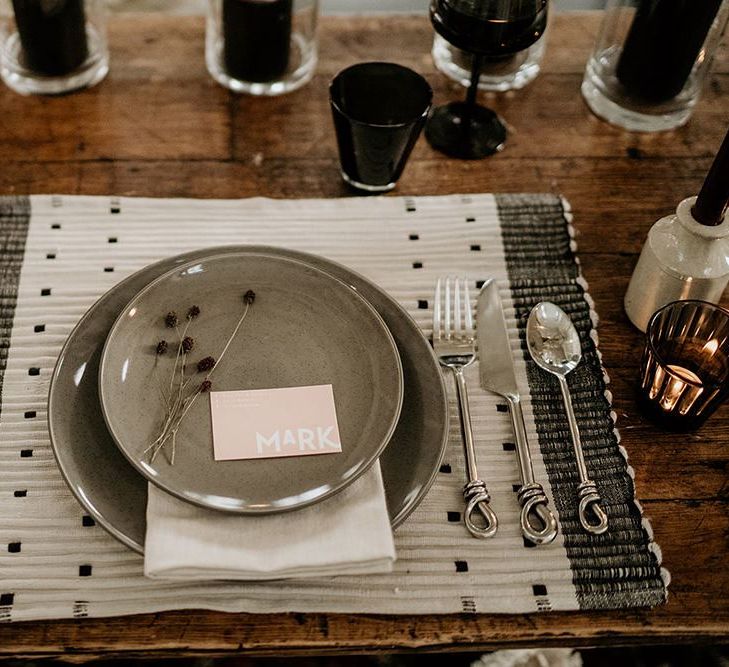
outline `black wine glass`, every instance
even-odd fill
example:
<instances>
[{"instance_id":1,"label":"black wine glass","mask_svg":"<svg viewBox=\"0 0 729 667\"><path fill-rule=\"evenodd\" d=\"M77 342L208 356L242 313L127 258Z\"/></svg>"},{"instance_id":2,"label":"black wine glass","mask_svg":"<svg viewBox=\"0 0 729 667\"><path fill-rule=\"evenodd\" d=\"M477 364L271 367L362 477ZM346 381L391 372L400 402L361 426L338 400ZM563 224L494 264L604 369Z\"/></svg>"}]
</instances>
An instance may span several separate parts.
<instances>
[{"instance_id":1,"label":"black wine glass","mask_svg":"<svg viewBox=\"0 0 729 667\"><path fill-rule=\"evenodd\" d=\"M506 128L494 111L475 103L482 64L485 58L505 57L526 49L540 38L546 27L548 0L431 0L430 17L435 30L451 44L473 55L470 82L465 101L451 103L434 109L425 128L426 138L433 147L449 156L465 159L481 159L502 149L506 138Z\"/></svg>"}]
</instances>

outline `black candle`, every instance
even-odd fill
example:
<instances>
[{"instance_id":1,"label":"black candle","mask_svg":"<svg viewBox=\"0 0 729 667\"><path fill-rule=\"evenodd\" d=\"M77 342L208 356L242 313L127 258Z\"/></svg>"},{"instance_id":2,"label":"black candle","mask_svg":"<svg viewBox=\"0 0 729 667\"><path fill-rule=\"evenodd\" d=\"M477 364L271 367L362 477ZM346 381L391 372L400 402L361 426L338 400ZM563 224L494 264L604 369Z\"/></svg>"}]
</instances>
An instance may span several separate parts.
<instances>
[{"instance_id":1,"label":"black candle","mask_svg":"<svg viewBox=\"0 0 729 667\"><path fill-rule=\"evenodd\" d=\"M290 51L292 12L292 0L223 0L223 14L224 62L227 73L238 80L254 82L268 82L282 77L288 68Z\"/></svg>"},{"instance_id":2,"label":"black candle","mask_svg":"<svg viewBox=\"0 0 729 667\"><path fill-rule=\"evenodd\" d=\"M674 97L683 89L723 0L640 0L616 69L617 78L631 95L653 102L666 101Z\"/></svg>"},{"instance_id":3,"label":"black candle","mask_svg":"<svg viewBox=\"0 0 729 667\"><path fill-rule=\"evenodd\" d=\"M83 0L12 0L17 28L19 34L26 66L37 74L48 76L62 76L74 71L87 59L88 51Z\"/></svg>"},{"instance_id":4,"label":"black candle","mask_svg":"<svg viewBox=\"0 0 729 667\"><path fill-rule=\"evenodd\" d=\"M718 225L722 223L729 199L729 130L706 177L692 210L692 215L699 223L710 226Z\"/></svg>"}]
</instances>

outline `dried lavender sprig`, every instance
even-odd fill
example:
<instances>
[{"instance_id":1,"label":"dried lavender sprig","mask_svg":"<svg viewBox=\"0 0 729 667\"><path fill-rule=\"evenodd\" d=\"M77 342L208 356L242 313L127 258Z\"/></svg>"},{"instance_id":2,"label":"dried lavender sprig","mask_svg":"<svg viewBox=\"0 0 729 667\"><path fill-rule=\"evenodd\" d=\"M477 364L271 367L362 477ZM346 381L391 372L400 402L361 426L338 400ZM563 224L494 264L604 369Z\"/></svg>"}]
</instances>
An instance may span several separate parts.
<instances>
[{"instance_id":1,"label":"dried lavender sprig","mask_svg":"<svg viewBox=\"0 0 729 667\"><path fill-rule=\"evenodd\" d=\"M176 420L175 426L171 429L172 437L174 438L184 418L192 407L199 394L209 390L210 386L210 378L214 371L219 365L221 361L241 327L255 298L255 294L250 289L244 296L245 308L217 360L207 374L200 386L192 396L179 419Z\"/></svg>"}]
</instances>

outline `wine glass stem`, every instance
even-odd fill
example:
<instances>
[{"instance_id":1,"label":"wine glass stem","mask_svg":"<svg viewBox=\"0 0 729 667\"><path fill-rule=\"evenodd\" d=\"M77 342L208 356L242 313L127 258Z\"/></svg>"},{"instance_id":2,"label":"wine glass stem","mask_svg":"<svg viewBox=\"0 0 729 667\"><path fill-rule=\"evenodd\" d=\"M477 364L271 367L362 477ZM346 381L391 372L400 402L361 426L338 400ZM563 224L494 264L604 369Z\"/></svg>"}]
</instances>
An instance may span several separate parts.
<instances>
[{"instance_id":1,"label":"wine glass stem","mask_svg":"<svg viewBox=\"0 0 729 667\"><path fill-rule=\"evenodd\" d=\"M473 110L476 105L476 100L482 64L482 56L478 54L473 54L472 59L472 64L470 82L466 96L464 113L462 119L462 123L464 131L470 126Z\"/></svg>"}]
</instances>

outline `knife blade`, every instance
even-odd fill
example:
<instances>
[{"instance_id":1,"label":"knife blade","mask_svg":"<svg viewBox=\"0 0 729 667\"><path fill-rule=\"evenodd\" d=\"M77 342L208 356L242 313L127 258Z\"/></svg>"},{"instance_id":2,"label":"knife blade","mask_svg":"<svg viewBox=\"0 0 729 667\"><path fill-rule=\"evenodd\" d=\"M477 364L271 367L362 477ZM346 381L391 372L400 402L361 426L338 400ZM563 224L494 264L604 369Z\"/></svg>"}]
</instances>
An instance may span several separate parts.
<instances>
[{"instance_id":1,"label":"knife blade","mask_svg":"<svg viewBox=\"0 0 729 667\"><path fill-rule=\"evenodd\" d=\"M517 497L522 509L520 519L522 535L536 545L545 544L554 540L557 534L557 521L548 506L548 500L541 484L535 480L514 365L512 352L510 347L507 327L497 283L492 279L485 282L479 293L477 304L476 333L477 337L480 383L484 389L501 395L507 400L516 442L515 448L522 481Z\"/></svg>"},{"instance_id":2,"label":"knife blade","mask_svg":"<svg viewBox=\"0 0 729 667\"><path fill-rule=\"evenodd\" d=\"M518 389L506 323L496 281L492 279L485 282L479 293L477 301L477 331L479 366L480 381L483 388L506 397L511 396L519 397Z\"/></svg>"}]
</instances>

